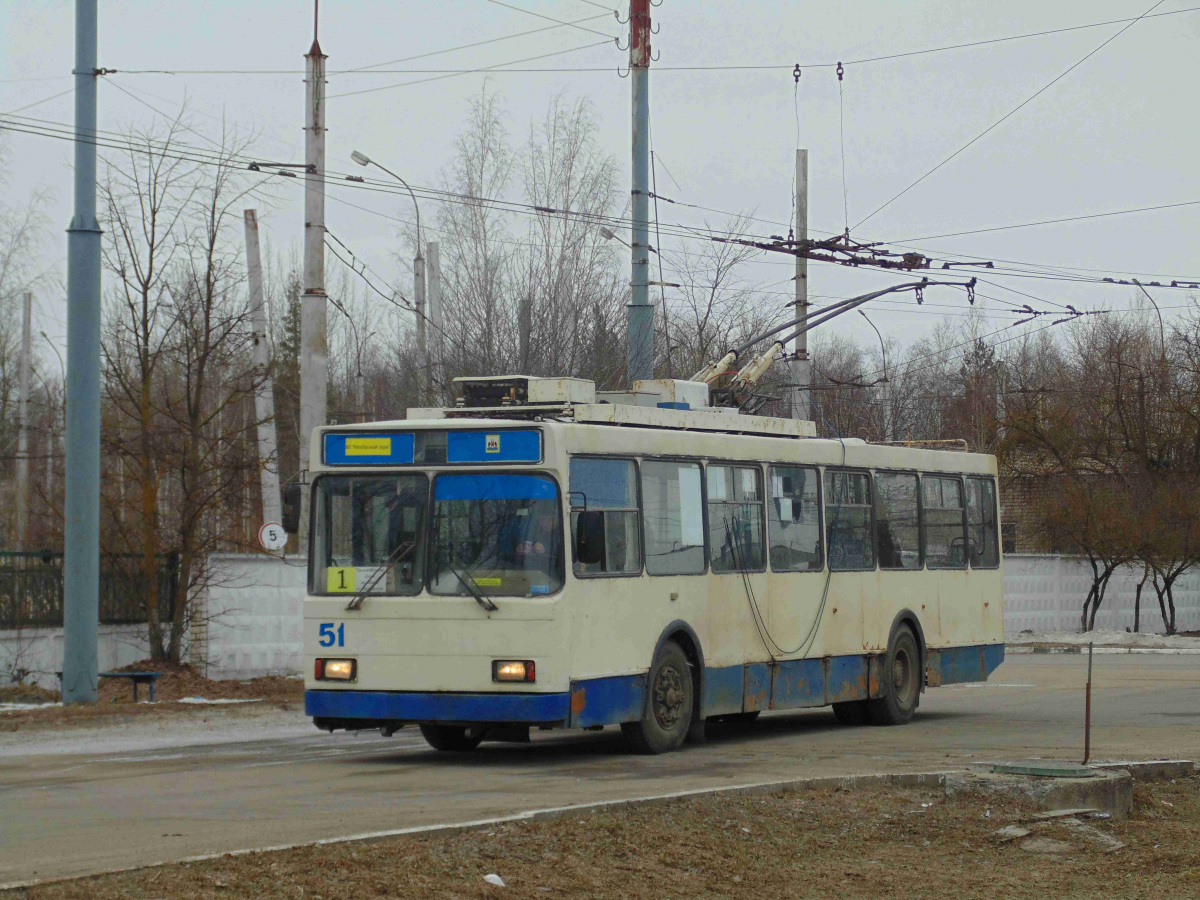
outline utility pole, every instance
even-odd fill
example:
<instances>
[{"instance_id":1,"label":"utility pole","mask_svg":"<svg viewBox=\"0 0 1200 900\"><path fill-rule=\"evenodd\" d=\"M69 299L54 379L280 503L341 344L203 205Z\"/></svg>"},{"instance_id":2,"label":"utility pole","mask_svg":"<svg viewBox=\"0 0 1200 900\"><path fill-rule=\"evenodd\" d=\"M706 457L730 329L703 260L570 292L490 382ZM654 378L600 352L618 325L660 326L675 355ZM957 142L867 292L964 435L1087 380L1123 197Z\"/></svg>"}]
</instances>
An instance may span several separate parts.
<instances>
[{"instance_id":1,"label":"utility pole","mask_svg":"<svg viewBox=\"0 0 1200 900\"><path fill-rule=\"evenodd\" d=\"M313 430L327 423L327 355L328 351L327 300L324 284L325 195L324 191L325 153L325 56L322 52L317 37L319 5L314 1L314 40L306 57L306 165L303 292L301 303L301 356L300 363L301 397L299 448L299 464L302 483L302 500L300 541L302 550L307 547L310 491L308 482L309 450Z\"/></svg>"},{"instance_id":2,"label":"utility pole","mask_svg":"<svg viewBox=\"0 0 1200 900\"><path fill-rule=\"evenodd\" d=\"M417 243L417 252L413 262L418 352L418 393L419 401L422 406L430 406L429 357L427 339L427 313L425 271L425 261L422 255L421 239L418 234Z\"/></svg>"},{"instance_id":3,"label":"utility pole","mask_svg":"<svg viewBox=\"0 0 1200 900\"><path fill-rule=\"evenodd\" d=\"M64 523L64 635L62 695L63 703L96 702L98 678L97 658L99 571L100 441L101 230L96 215L97 18L97 0L76 0L75 46L74 213L68 230L68 277L66 419L66 473Z\"/></svg>"},{"instance_id":4,"label":"utility pole","mask_svg":"<svg viewBox=\"0 0 1200 900\"><path fill-rule=\"evenodd\" d=\"M443 403L442 388L446 381L444 369L444 353L445 353L442 285L440 265L440 250L438 242L427 242L426 247L429 281L428 311L431 325L434 332L432 336L433 362L427 373L431 386L432 406Z\"/></svg>"},{"instance_id":5,"label":"utility pole","mask_svg":"<svg viewBox=\"0 0 1200 900\"><path fill-rule=\"evenodd\" d=\"M29 501L28 407L28 401L30 389L31 321L32 292L23 292L23 320L19 370L18 426L16 472L17 487L16 508L16 548L23 552L26 548Z\"/></svg>"},{"instance_id":6,"label":"utility pole","mask_svg":"<svg viewBox=\"0 0 1200 900\"><path fill-rule=\"evenodd\" d=\"M627 309L628 349L628 368L630 382L653 379L654 324L652 307L649 298L649 202L650 185L649 164L649 126L650 0L630 0L630 33L629 44L632 97L632 230L631 253L631 299Z\"/></svg>"},{"instance_id":7,"label":"utility pole","mask_svg":"<svg viewBox=\"0 0 1200 900\"><path fill-rule=\"evenodd\" d=\"M281 523L281 500L278 471L278 459L273 384L270 374L270 344L264 302L259 234L255 210L244 210L244 219L251 322L253 333L253 361L257 382L255 390L255 406L262 501L263 523Z\"/></svg>"},{"instance_id":8,"label":"utility pole","mask_svg":"<svg viewBox=\"0 0 1200 900\"><path fill-rule=\"evenodd\" d=\"M793 357L789 362L789 369L793 383L802 387L791 392L791 419L811 420L811 363L807 348L807 332L801 332L792 345ZM796 149L795 177L795 216L794 239L798 246L807 239L808 175L807 149ZM795 258L795 301L796 313L801 325L806 324L808 314L807 257L799 252Z\"/></svg>"}]
</instances>

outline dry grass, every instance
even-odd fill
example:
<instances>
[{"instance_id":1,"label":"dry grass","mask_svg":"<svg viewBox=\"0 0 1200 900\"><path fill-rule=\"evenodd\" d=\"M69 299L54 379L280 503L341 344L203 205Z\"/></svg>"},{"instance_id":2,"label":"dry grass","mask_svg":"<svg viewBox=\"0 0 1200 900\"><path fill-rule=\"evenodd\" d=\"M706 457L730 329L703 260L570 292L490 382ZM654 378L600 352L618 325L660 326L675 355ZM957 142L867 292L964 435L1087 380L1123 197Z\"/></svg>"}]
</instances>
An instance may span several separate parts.
<instances>
[{"instance_id":1,"label":"dry grass","mask_svg":"<svg viewBox=\"0 0 1200 900\"><path fill-rule=\"evenodd\" d=\"M146 660L130 665L117 671L159 671L165 673L156 683L156 704L148 704L148 687L139 686L139 703L133 703L133 686L127 679L100 679L98 703L60 706L0 713L0 733L79 726L107 725L113 722L173 715L212 714L213 706L175 703L182 698L197 697L208 699L257 699L263 702L223 708L229 711L237 708L238 714L252 715L263 709L273 710L302 706L304 689L302 680L282 677L265 677L244 681L219 681L207 679L188 666ZM0 702L51 703L59 699L58 693L39 688L0 688Z\"/></svg>"},{"instance_id":2,"label":"dry grass","mask_svg":"<svg viewBox=\"0 0 1200 900\"><path fill-rule=\"evenodd\" d=\"M1036 827L1033 836L1063 842L1061 852L1050 854L1023 849L1024 840L1001 842L992 834L1003 826L1026 820L1033 810L1020 802L970 795L947 797L934 790L828 790L770 795L718 795L440 837L392 839L238 856L60 883L23 892L30 898L192 897L414 898L555 897L621 898L704 897L766 898L785 897L875 897L1038 898L1113 896L1144 898L1200 897L1200 777L1168 783L1135 785L1135 816L1126 822L1092 821L1093 828L1128 845L1110 854L1096 834L1055 821ZM482 880L487 873L499 873L508 887L492 887Z\"/></svg>"}]
</instances>

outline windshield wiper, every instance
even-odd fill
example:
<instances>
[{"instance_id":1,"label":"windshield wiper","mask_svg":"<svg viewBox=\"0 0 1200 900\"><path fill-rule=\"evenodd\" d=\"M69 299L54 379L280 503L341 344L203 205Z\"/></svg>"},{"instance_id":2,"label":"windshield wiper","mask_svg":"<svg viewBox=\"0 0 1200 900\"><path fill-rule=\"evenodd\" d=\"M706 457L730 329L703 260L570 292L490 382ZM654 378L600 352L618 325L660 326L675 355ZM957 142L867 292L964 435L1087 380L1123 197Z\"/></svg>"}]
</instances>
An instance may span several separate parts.
<instances>
[{"instance_id":1,"label":"windshield wiper","mask_svg":"<svg viewBox=\"0 0 1200 900\"><path fill-rule=\"evenodd\" d=\"M415 548L417 542L409 541L398 545L379 567L375 574L354 596L346 606L346 610L359 610L367 595L386 572L389 566L409 555Z\"/></svg>"},{"instance_id":2,"label":"windshield wiper","mask_svg":"<svg viewBox=\"0 0 1200 900\"><path fill-rule=\"evenodd\" d=\"M447 566L450 570L470 592L478 604L485 610L490 612L498 610L499 607L489 598L480 591L478 585L472 576L460 571L448 563Z\"/></svg>"}]
</instances>

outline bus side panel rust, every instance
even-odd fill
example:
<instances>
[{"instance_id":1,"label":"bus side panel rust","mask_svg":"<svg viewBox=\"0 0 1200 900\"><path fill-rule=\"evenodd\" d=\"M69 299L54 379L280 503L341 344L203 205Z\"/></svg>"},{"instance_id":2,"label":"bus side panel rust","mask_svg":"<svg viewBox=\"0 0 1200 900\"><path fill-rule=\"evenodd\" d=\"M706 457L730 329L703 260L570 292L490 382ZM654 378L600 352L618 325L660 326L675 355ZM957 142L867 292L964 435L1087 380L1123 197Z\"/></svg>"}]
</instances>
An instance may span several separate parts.
<instances>
[{"instance_id":1,"label":"bus side panel rust","mask_svg":"<svg viewBox=\"0 0 1200 900\"><path fill-rule=\"evenodd\" d=\"M724 667L706 667L704 681L702 710L705 716L724 715L741 712L743 704L744 673L743 665Z\"/></svg>"},{"instance_id":2,"label":"bus side panel rust","mask_svg":"<svg viewBox=\"0 0 1200 900\"><path fill-rule=\"evenodd\" d=\"M770 708L771 673L769 665L762 663L747 664L744 670L743 699L742 712L749 712L765 710Z\"/></svg>"},{"instance_id":3,"label":"bus side panel rust","mask_svg":"<svg viewBox=\"0 0 1200 900\"><path fill-rule=\"evenodd\" d=\"M825 688L825 669L820 659L805 659L779 662L772 670L771 709L777 709L816 707L824 704Z\"/></svg>"},{"instance_id":4,"label":"bus side panel rust","mask_svg":"<svg viewBox=\"0 0 1200 900\"><path fill-rule=\"evenodd\" d=\"M641 720L644 708L646 676L642 675L609 677L571 683L569 726L582 728Z\"/></svg>"},{"instance_id":5,"label":"bus side panel rust","mask_svg":"<svg viewBox=\"0 0 1200 900\"><path fill-rule=\"evenodd\" d=\"M1005 647L1001 644L994 644L934 649L928 650L927 675L927 686L934 687L948 684L986 681L989 675L1004 661Z\"/></svg>"},{"instance_id":6,"label":"bus side panel rust","mask_svg":"<svg viewBox=\"0 0 1200 900\"><path fill-rule=\"evenodd\" d=\"M825 696L825 703L843 702L866 699L868 695L868 668L867 656L838 656L828 658L828 673Z\"/></svg>"}]
</instances>

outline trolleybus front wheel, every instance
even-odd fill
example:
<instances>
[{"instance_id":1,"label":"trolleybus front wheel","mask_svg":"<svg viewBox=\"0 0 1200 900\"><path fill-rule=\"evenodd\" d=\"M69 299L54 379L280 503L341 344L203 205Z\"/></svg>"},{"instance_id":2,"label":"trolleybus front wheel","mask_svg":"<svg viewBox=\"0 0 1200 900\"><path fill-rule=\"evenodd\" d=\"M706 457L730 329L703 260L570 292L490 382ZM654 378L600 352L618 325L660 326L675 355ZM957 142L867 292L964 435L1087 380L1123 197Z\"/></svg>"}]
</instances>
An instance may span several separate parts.
<instances>
[{"instance_id":1,"label":"trolleybus front wheel","mask_svg":"<svg viewBox=\"0 0 1200 900\"><path fill-rule=\"evenodd\" d=\"M919 703L921 684L921 658L918 643L911 629L906 625L897 630L886 655L880 681L881 694L879 698L865 701L867 719L874 725L892 725L905 724L911 720Z\"/></svg>"},{"instance_id":2,"label":"trolleybus front wheel","mask_svg":"<svg viewBox=\"0 0 1200 900\"><path fill-rule=\"evenodd\" d=\"M656 754L674 751L684 743L692 720L694 700L694 685L688 660L682 648L675 641L667 641L656 655L647 677L647 696L642 720L621 724L622 731L634 750L641 753Z\"/></svg>"},{"instance_id":3,"label":"trolleybus front wheel","mask_svg":"<svg viewBox=\"0 0 1200 900\"><path fill-rule=\"evenodd\" d=\"M423 724L419 726L422 734L430 746L439 751L465 752L473 750L482 742L484 734L482 730L474 731L462 726L453 726L433 724Z\"/></svg>"}]
</instances>

